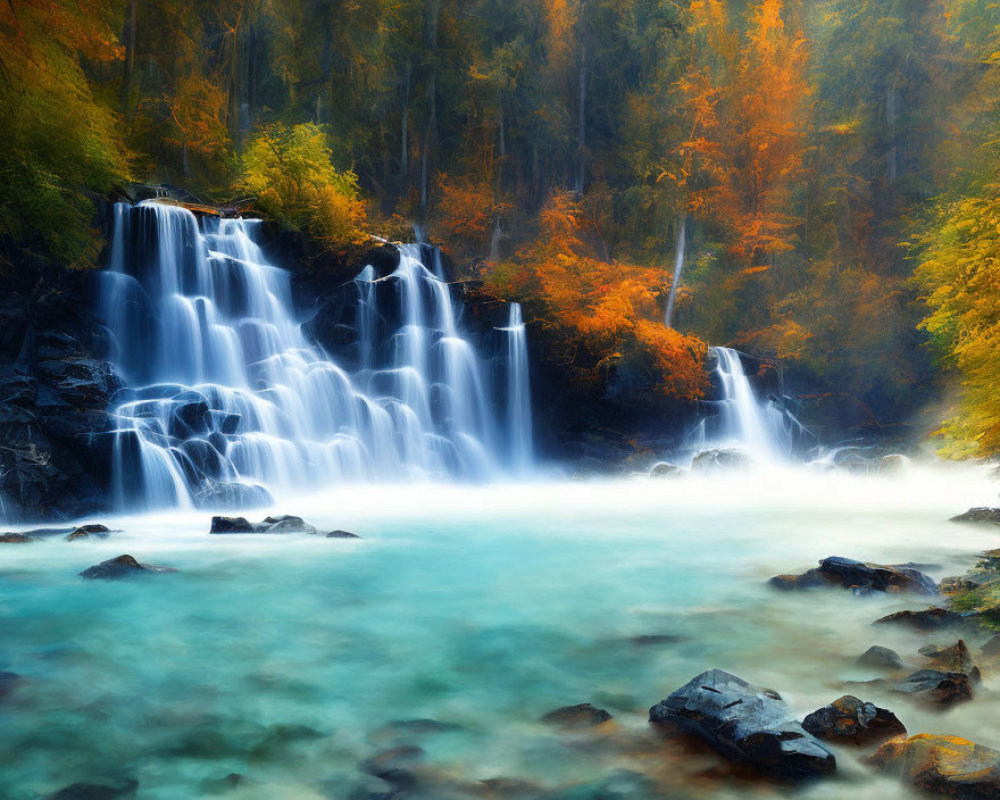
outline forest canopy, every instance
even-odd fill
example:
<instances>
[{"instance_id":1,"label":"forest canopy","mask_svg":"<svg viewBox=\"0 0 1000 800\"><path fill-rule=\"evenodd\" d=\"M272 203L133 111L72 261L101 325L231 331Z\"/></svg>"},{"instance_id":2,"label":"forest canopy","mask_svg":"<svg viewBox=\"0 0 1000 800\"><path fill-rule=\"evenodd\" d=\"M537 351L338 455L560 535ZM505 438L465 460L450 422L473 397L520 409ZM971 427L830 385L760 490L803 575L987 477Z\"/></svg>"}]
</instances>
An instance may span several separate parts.
<instances>
[{"instance_id":1,"label":"forest canopy","mask_svg":"<svg viewBox=\"0 0 1000 800\"><path fill-rule=\"evenodd\" d=\"M0 5L0 205L3 270L39 260L74 268L96 265L102 245L95 218L99 203L132 182L173 184L212 202L245 202L248 209L308 233L332 253L405 218L421 228L497 296L524 301L539 323L559 331L568 352L589 351L588 370L619 362L656 373L662 392L695 399L706 389L702 365L707 344L731 345L780 359L814 385L855 396L883 420L901 420L952 384L960 387L947 432L963 452L1000 452L1000 404L993 389L1000 377L1000 239L997 235L1000 6L987 0L428 0L74 0L13 0Z\"/></svg>"}]
</instances>

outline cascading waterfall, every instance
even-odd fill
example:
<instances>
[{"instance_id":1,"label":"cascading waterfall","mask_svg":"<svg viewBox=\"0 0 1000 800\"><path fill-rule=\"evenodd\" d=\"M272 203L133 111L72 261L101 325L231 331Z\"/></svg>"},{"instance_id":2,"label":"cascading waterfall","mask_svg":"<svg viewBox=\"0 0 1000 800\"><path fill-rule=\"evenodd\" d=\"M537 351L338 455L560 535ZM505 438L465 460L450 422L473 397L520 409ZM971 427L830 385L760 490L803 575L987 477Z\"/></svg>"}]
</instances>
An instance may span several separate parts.
<instances>
[{"instance_id":1,"label":"cascading waterfall","mask_svg":"<svg viewBox=\"0 0 1000 800\"><path fill-rule=\"evenodd\" d=\"M348 481L451 477L481 480L530 463L530 410L524 330L518 315L508 334L508 358L499 379L507 386L492 386L487 366L460 328L448 285L421 262L419 245L402 245L397 270L381 278L368 266L354 279L357 290L357 369L351 375L308 341L292 311L290 274L267 263L255 237L257 220L197 218L185 208L147 201L137 206L117 205L110 266L102 275L100 306L114 343L114 360L130 386L115 413L118 421L112 448L115 498L120 506L238 505L267 502L271 496ZM493 397L508 395L506 415Z\"/></svg>"},{"instance_id":2,"label":"cascading waterfall","mask_svg":"<svg viewBox=\"0 0 1000 800\"><path fill-rule=\"evenodd\" d=\"M745 371L738 351L723 347L712 347L711 351L716 359L715 373L720 391L720 398L710 403L717 413L702 420L694 434L692 443L695 450L724 447L737 447L745 450L758 461L772 461L789 457L795 447L797 438L803 431L802 426L787 412L770 399L764 400L758 397Z\"/></svg>"}]
</instances>

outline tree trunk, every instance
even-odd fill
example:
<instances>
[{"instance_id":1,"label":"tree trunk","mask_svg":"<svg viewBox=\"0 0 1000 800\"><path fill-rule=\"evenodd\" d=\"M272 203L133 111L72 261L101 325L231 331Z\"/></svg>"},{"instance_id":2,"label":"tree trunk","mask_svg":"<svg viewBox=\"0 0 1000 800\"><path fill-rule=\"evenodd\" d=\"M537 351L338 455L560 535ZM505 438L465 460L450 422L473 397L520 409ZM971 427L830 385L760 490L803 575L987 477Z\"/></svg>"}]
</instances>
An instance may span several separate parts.
<instances>
[{"instance_id":1,"label":"tree trunk","mask_svg":"<svg viewBox=\"0 0 1000 800\"><path fill-rule=\"evenodd\" d=\"M898 150L896 140L895 124L898 111L898 99L895 86L890 84L886 90L885 106L886 112L886 129L890 145L886 156L887 160L887 178L890 185L894 183L898 176Z\"/></svg>"},{"instance_id":2,"label":"tree trunk","mask_svg":"<svg viewBox=\"0 0 1000 800\"><path fill-rule=\"evenodd\" d=\"M672 318L677 291L680 284L684 263L686 218L686 214L682 211L678 213L676 225L677 231L675 263L672 281L665 314L665 327L670 330L672 323Z\"/></svg>"},{"instance_id":3,"label":"tree trunk","mask_svg":"<svg viewBox=\"0 0 1000 800\"><path fill-rule=\"evenodd\" d=\"M408 162L408 109L410 94L411 72L411 61L408 57L404 73L405 77L404 93L402 113L401 130L400 174L405 187L409 167Z\"/></svg>"},{"instance_id":4,"label":"tree trunk","mask_svg":"<svg viewBox=\"0 0 1000 800\"><path fill-rule=\"evenodd\" d=\"M586 143L586 128L585 119L586 97L586 46L582 44L581 49L579 80L579 128L578 169L576 181L576 193L582 196L584 189L585 153Z\"/></svg>"},{"instance_id":5,"label":"tree trunk","mask_svg":"<svg viewBox=\"0 0 1000 800\"><path fill-rule=\"evenodd\" d=\"M136 38L137 40L137 0L130 0L123 35L124 44L126 48L123 69L123 74L120 95L120 110L123 116L127 116L131 106L131 98L132 80L134 72Z\"/></svg>"}]
</instances>

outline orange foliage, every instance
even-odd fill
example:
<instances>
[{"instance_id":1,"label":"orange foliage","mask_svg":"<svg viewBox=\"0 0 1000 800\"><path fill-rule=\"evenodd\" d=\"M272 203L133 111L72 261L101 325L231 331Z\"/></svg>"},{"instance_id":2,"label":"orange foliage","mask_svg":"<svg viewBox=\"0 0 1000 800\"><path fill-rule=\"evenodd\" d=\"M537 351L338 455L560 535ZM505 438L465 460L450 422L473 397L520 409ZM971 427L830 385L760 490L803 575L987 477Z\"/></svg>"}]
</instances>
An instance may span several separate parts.
<instances>
[{"instance_id":1,"label":"orange foliage","mask_svg":"<svg viewBox=\"0 0 1000 800\"><path fill-rule=\"evenodd\" d=\"M660 269L601 259L594 241L596 223L589 218L581 202L566 193L552 198L541 211L538 241L531 249L520 254L515 263L501 266L490 279L496 291L540 302L544 309L543 325L556 329L563 341L563 358L575 365L584 379L597 379L603 371L621 366L645 371L662 391L675 398L694 399L702 397L707 383L703 363L707 347L701 340L663 327L661 304L667 293L666 274Z\"/></svg>"},{"instance_id":2,"label":"orange foliage","mask_svg":"<svg viewBox=\"0 0 1000 800\"><path fill-rule=\"evenodd\" d=\"M179 132L179 137L168 141L207 156L224 154L230 146L230 139L224 119L227 100L226 92L209 80L196 74L189 74L182 79L174 96L167 100L170 112Z\"/></svg>"},{"instance_id":3,"label":"orange foliage","mask_svg":"<svg viewBox=\"0 0 1000 800\"><path fill-rule=\"evenodd\" d=\"M439 196L437 203L437 228L440 235L453 247L457 246L459 250L476 253L490 237L494 226L512 207L510 203L496 199L491 175L481 182L469 177L453 177L439 173L437 180Z\"/></svg>"},{"instance_id":4,"label":"orange foliage","mask_svg":"<svg viewBox=\"0 0 1000 800\"><path fill-rule=\"evenodd\" d=\"M797 178L802 174L806 143L802 112L811 91L806 77L807 43L801 31L787 29L783 0L763 0L752 7L746 41L741 43L722 0L701 0L690 4L691 27L700 34L699 50L709 54L707 62L694 67L678 84L693 119L693 134L681 147L697 158L698 165L710 184L691 195L692 210L704 213L731 232L730 253L743 264L765 268L768 254L793 249L792 228L799 222L787 214L788 201Z\"/></svg>"}]
</instances>

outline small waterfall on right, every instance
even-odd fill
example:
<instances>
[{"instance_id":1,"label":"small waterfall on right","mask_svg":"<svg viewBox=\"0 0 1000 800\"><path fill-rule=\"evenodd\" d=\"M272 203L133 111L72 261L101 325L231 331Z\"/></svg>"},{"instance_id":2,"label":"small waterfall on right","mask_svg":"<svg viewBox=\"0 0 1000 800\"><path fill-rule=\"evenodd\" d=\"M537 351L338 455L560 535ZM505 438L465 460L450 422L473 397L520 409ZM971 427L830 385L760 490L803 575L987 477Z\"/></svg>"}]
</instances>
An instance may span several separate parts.
<instances>
[{"instance_id":1,"label":"small waterfall on right","mask_svg":"<svg viewBox=\"0 0 1000 800\"><path fill-rule=\"evenodd\" d=\"M794 417L771 398L763 398L759 396L745 370L741 354L732 348L713 347L710 351L716 362L714 373L719 390L719 398L706 403L714 412L703 419L691 436L690 444L695 453L712 448L741 449L758 462L772 462L791 458L804 429Z\"/></svg>"},{"instance_id":2,"label":"small waterfall on right","mask_svg":"<svg viewBox=\"0 0 1000 800\"><path fill-rule=\"evenodd\" d=\"M520 303L512 302L509 308L509 321L507 326L500 329L506 334L507 373L510 377L507 383L507 428L510 438L510 464L515 472L523 474L529 470L533 461L532 446L532 424L530 391L528 369L527 336Z\"/></svg>"}]
</instances>

